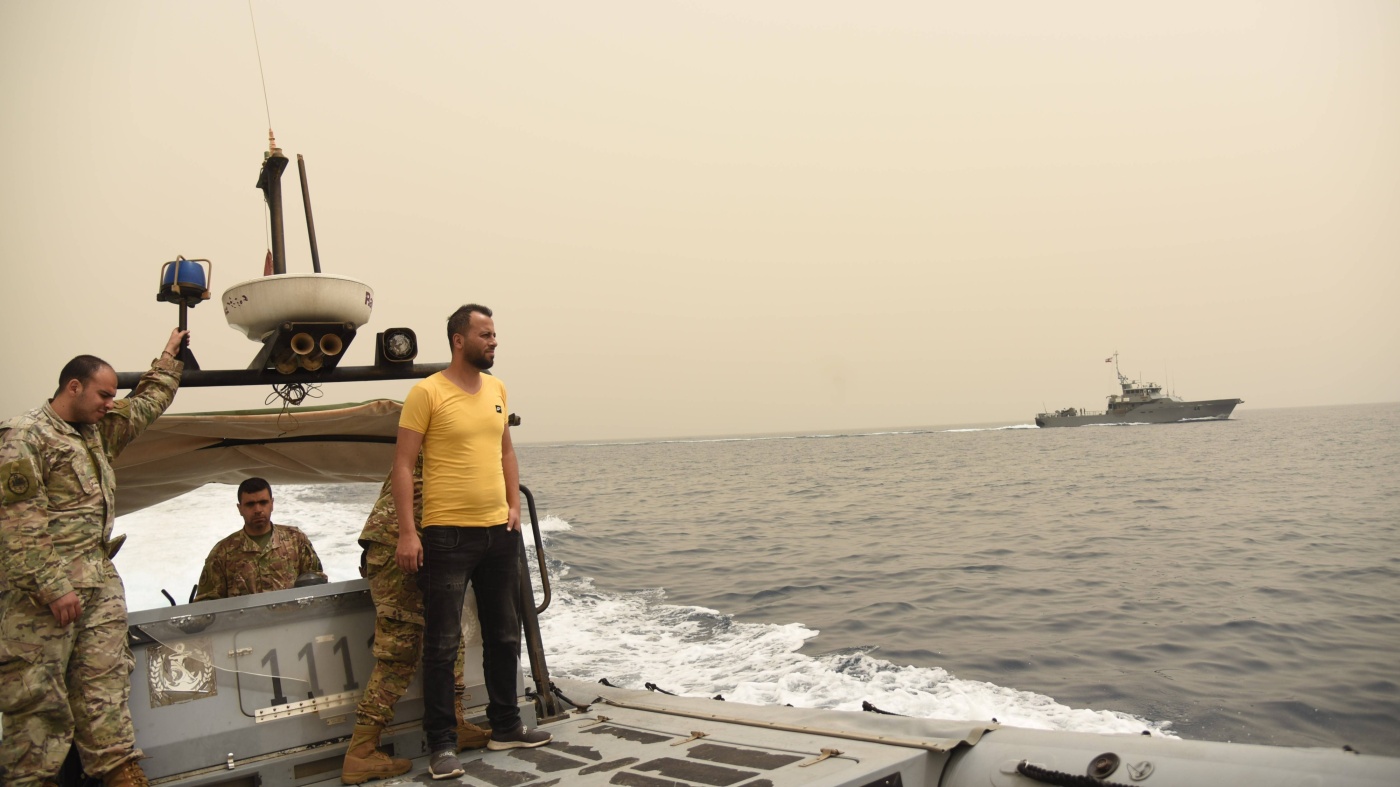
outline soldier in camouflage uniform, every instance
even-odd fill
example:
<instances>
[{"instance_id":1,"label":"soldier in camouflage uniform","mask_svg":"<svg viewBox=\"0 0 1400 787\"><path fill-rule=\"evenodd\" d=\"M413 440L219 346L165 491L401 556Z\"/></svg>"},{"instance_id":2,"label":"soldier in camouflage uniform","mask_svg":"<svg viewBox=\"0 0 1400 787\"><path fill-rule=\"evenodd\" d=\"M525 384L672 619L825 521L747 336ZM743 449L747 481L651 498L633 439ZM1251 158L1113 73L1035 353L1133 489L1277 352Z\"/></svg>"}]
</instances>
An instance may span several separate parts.
<instances>
[{"instance_id":1,"label":"soldier in camouflage uniform","mask_svg":"<svg viewBox=\"0 0 1400 787\"><path fill-rule=\"evenodd\" d=\"M95 356L78 356L63 368L54 398L41 407L0 424L0 541L0 713L4 714L0 745L0 784L22 787L53 782L73 742L85 772L109 785L146 785L127 704L134 661L128 647L124 587L109 557L115 502L115 476L111 461L171 404L184 366L174 358L187 333L177 329L130 398L116 400L117 376L111 366Z\"/></svg>"},{"instance_id":2,"label":"soldier in camouflage uniform","mask_svg":"<svg viewBox=\"0 0 1400 787\"><path fill-rule=\"evenodd\" d=\"M238 509L245 526L217 543L206 559L194 600L199 601L232 597L292 588L304 574L324 582L325 577L320 560L306 535L298 528L274 524L271 519L274 505L270 486L266 480L255 477L244 480L237 489Z\"/></svg>"},{"instance_id":3,"label":"soldier in camouflage uniform","mask_svg":"<svg viewBox=\"0 0 1400 787\"><path fill-rule=\"evenodd\" d=\"M371 779L399 775L411 769L409 760L392 758L376 750L381 732L393 720L395 704L403 695L419 667L424 625L422 596L414 578L405 575L395 561L398 537L398 521L389 478L387 479L358 539L364 550L364 570L377 611L373 653L377 661L357 708L356 725L342 768L342 783L358 784ZM490 733L463 718L461 710L465 686L462 678L464 649L459 647L456 682L459 749L485 747ZM413 475L415 521L421 521L422 493L422 458L420 454Z\"/></svg>"}]
</instances>

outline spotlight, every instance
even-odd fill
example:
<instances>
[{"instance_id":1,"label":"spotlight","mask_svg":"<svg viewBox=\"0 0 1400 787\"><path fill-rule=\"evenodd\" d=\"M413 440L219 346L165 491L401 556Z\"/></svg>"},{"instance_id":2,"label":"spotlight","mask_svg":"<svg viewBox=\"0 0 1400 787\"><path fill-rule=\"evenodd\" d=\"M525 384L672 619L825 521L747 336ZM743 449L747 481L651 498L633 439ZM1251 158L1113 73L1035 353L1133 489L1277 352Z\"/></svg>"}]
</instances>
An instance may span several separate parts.
<instances>
[{"instance_id":1,"label":"spotlight","mask_svg":"<svg viewBox=\"0 0 1400 787\"><path fill-rule=\"evenodd\" d=\"M408 328L390 328L376 335L376 357L375 364L380 367L411 363L415 358L418 350L415 332Z\"/></svg>"}]
</instances>

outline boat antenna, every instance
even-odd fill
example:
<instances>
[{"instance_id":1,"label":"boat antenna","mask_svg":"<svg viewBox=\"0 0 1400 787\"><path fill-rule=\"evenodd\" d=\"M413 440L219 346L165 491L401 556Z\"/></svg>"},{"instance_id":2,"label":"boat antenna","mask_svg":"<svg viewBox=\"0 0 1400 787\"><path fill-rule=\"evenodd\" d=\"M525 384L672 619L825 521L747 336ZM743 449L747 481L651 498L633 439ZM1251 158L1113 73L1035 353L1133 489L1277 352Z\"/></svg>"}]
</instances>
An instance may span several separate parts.
<instances>
[{"instance_id":1,"label":"boat antenna","mask_svg":"<svg viewBox=\"0 0 1400 787\"><path fill-rule=\"evenodd\" d=\"M264 155L264 160L256 187L263 190L268 209L271 238L272 274L279 275L286 273L285 233L283 222L282 201L280 181L283 171L289 162L269 132L269 149Z\"/></svg>"},{"instance_id":2,"label":"boat antenna","mask_svg":"<svg viewBox=\"0 0 1400 787\"><path fill-rule=\"evenodd\" d=\"M248 7L258 63L261 83L264 96L265 109L269 130L269 139L273 136L270 114L270 103L268 99L265 76L256 29L256 23L253 11L252 0L248 0Z\"/></svg>"},{"instance_id":3,"label":"boat antenna","mask_svg":"<svg viewBox=\"0 0 1400 787\"><path fill-rule=\"evenodd\" d=\"M256 21L251 0L247 2L259 71L261 85L264 96L265 113L268 124L269 151L268 156L281 155L276 146L270 114L270 104L267 91L265 75L256 28ZM280 222L271 220L272 207L265 198L265 209L268 213L268 220L263 222L267 249L264 266L264 275L285 272L285 268L278 270L279 264L286 265L280 254L274 254L272 236L268 231L278 229L274 225Z\"/></svg>"}]
</instances>

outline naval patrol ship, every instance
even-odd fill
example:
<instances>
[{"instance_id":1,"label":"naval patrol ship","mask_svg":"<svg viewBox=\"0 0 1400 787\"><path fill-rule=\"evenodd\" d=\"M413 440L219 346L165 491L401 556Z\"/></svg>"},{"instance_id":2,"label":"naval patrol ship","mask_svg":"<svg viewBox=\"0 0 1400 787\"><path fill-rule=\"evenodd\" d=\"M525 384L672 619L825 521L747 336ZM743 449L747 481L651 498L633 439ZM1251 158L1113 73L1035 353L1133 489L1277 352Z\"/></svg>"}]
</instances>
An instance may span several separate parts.
<instances>
[{"instance_id":1,"label":"naval patrol ship","mask_svg":"<svg viewBox=\"0 0 1400 787\"><path fill-rule=\"evenodd\" d=\"M1121 393L1107 396L1107 409L1102 412L1090 412L1073 407L1037 414L1035 424L1041 428L1092 425L1150 423L1154 424L1209 420L1227 420L1242 398L1193 401L1184 401L1179 397L1162 391L1162 387L1156 383L1133 380L1122 374L1118 366L1118 355L1116 351L1111 357L1121 388Z\"/></svg>"}]
</instances>

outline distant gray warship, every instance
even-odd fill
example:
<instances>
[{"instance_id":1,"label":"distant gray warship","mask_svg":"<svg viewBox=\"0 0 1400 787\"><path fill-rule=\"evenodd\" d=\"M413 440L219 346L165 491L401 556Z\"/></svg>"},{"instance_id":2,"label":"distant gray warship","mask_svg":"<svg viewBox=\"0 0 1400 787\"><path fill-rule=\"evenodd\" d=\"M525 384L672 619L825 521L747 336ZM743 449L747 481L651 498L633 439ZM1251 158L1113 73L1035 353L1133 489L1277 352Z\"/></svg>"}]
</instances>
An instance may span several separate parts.
<instances>
[{"instance_id":1,"label":"distant gray warship","mask_svg":"<svg viewBox=\"0 0 1400 787\"><path fill-rule=\"evenodd\" d=\"M1108 396L1107 411L1092 413L1071 407L1057 411L1041 413L1035 417L1037 427L1063 427L1101 424L1168 423L1188 421L1228 419L1236 405L1243 403L1242 399L1226 399L1195 401L1184 401L1178 396L1162 393L1161 385L1128 379L1118 368L1118 353L1111 356L1123 393Z\"/></svg>"}]
</instances>

